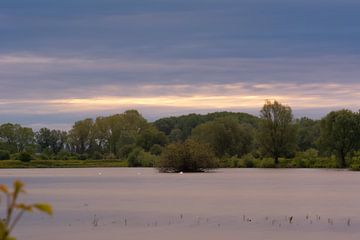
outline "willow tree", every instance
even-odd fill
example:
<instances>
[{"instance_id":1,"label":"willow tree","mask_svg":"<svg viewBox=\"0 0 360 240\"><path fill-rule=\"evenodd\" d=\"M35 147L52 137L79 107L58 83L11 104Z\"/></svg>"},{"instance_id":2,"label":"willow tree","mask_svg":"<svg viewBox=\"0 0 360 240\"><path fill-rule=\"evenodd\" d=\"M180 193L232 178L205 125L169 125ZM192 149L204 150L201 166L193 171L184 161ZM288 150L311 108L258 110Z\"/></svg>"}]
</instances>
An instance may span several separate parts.
<instances>
[{"instance_id":1,"label":"willow tree","mask_svg":"<svg viewBox=\"0 0 360 240\"><path fill-rule=\"evenodd\" d=\"M296 127L293 120L293 116L291 108L276 101L272 102L267 100L264 105L260 113L260 121L258 133L258 142L264 154L270 156L275 160L275 164L278 164L280 157L283 157L294 151L296 146Z\"/></svg>"}]
</instances>

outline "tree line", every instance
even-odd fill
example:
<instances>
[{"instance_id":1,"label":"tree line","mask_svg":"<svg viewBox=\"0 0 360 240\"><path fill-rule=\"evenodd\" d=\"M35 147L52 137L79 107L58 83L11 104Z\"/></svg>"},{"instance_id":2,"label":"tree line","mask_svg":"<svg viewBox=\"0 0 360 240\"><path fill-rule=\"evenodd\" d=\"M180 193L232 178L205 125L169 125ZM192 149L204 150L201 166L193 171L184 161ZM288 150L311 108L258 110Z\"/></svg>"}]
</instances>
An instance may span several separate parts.
<instances>
[{"instance_id":1,"label":"tree line","mask_svg":"<svg viewBox=\"0 0 360 240\"><path fill-rule=\"evenodd\" d=\"M128 110L123 113L94 119L86 119L75 122L70 131L54 130L43 128L37 131L17 124L8 123L0 125L0 159L16 159L26 161L33 159L57 159L61 160L74 159L120 159L128 162L129 166L157 166L163 169L181 169L192 170L216 167L346 167L360 168L360 113L345 109L331 112L321 119L317 120L304 117L295 120L291 108L276 101L266 101L258 117L245 113L225 112L217 112L204 115L192 114L175 117L162 118L154 122L148 122L137 110ZM174 164L181 167L173 168ZM192 162L187 161L192 158Z\"/></svg>"}]
</instances>

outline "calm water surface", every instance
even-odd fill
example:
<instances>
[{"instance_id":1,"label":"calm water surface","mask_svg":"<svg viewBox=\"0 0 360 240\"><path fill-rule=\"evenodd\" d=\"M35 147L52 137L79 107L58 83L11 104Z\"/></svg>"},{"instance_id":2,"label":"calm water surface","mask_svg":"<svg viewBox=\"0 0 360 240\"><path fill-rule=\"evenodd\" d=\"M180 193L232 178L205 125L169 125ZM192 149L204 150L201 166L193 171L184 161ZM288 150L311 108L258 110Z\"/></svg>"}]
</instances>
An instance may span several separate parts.
<instances>
[{"instance_id":1,"label":"calm water surface","mask_svg":"<svg viewBox=\"0 0 360 240\"><path fill-rule=\"evenodd\" d=\"M61 240L66 239L89 240L96 239L109 240L152 239L156 240L183 239L250 239L254 240L273 239L360 239L360 173L346 171L324 170L301 170L220 169L213 173L181 174L161 174L153 169L134 169L120 168L98 169L42 169L20 170L0 170L0 182L9 184L15 179L19 178L27 183L28 194L25 201L44 201L52 203L55 209L55 214L52 218L40 215L29 215L23 219L15 234L19 240Z\"/></svg>"}]
</instances>

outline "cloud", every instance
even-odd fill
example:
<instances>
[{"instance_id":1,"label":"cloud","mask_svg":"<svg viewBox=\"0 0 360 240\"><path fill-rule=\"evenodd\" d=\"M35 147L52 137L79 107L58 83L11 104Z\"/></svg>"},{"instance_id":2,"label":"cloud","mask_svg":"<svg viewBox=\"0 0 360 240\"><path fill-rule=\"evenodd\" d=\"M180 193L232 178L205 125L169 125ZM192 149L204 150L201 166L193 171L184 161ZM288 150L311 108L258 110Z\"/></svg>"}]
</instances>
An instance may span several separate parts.
<instances>
[{"instance_id":1,"label":"cloud","mask_svg":"<svg viewBox=\"0 0 360 240\"><path fill-rule=\"evenodd\" d=\"M9 113L45 114L62 113L112 111L116 111L120 109L151 107L149 108L175 108L194 110L192 111L208 109L218 110L229 109L239 110L243 109L259 109L266 99L276 99L291 106L295 109L303 109L326 108L330 106L333 108L340 108L344 107L353 108L359 108L360 106L356 100L360 95L360 84L349 83L345 84L333 83L284 83L262 84L237 83L229 84L205 84L159 85L147 85L135 87L124 86L123 88L136 93L132 96L116 96L100 95L92 97L51 99L46 100L42 99L20 99L12 100L4 99L0 100L0 113L4 114ZM160 95L154 94L155 92L164 94Z\"/></svg>"},{"instance_id":2,"label":"cloud","mask_svg":"<svg viewBox=\"0 0 360 240\"><path fill-rule=\"evenodd\" d=\"M0 114L15 116L9 120L25 119L29 116L38 115L42 119L55 114L77 116L94 116L101 113L107 114L114 113L130 108L137 108L146 111L152 108L151 119L162 116L164 112L178 113L186 111L223 110L237 110L255 112L260 108L265 99L276 99L292 106L295 110L304 109L332 109L344 107L355 109L359 108L357 101L359 94L360 86L358 82L360 59L357 55L341 56L323 56L315 58L255 58L173 59L157 59L116 57L96 58L89 56L60 56L17 53L0 55L0 69L2 92L0 103ZM325 111L318 114L311 115L319 118ZM26 120L32 124L37 123Z\"/></svg>"},{"instance_id":3,"label":"cloud","mask_svg":"<svg viewBox=\"0 0 360 240\"><path fill-rule=\"evenodd\" d=\"M0 3L0 82L1 86L0 105L0 114L2 121L11 121L38 126L46 123L51 126L69 124L76 119L121 111L131 107L141 109L150 120L169 114L179 114L191 111L204 112L214 109L241 110L256 113L266 98L276 98L294 107L296 111L318 117L328 110L344 107L357 109L360 69L360 32L357 24L360 20L358 10L360 5L359 1L323 0L314 1L308 0L296 1L274 0L176 0L172 1L162 0L70 0L61 1L49 0L31 0L27 1L4 1Z\"/></svg>"}]
</instances>

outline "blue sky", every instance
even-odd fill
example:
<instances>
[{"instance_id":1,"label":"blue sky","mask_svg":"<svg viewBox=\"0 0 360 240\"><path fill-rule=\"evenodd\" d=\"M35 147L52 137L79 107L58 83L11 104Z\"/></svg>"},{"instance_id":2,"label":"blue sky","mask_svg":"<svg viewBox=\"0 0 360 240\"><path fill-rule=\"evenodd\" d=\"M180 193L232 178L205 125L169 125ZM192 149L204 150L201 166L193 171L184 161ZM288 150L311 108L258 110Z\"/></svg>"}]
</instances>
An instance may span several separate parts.
<instances>
[{"instance_id":1,"label":"blue sky","mask_svg":"<svg viewBox=\"0 0 360 240\"><path fill-rule=\"evenodd\" d=\"M75 120L120 112L129 108L139 109L150 120L165 116L193 112L204 112L225 110L244 111L257 114L265 99L276 99L293 107L296 116L306 115L316 118L323 116L327 111L346 107L355 110L359 109L360 75L360 2L353 0L193 0L66 0L62 1L46 0L1 0L0 5L0 78L1 87L0 104L0 122L16 122L34 127L45 126L57 128L68 128Z\"/></svg>"}]
</instances>

